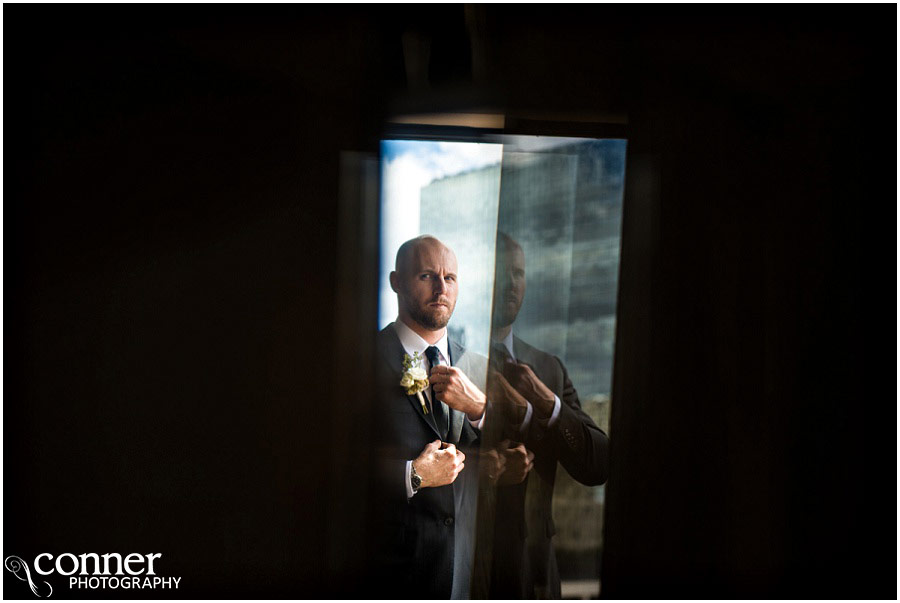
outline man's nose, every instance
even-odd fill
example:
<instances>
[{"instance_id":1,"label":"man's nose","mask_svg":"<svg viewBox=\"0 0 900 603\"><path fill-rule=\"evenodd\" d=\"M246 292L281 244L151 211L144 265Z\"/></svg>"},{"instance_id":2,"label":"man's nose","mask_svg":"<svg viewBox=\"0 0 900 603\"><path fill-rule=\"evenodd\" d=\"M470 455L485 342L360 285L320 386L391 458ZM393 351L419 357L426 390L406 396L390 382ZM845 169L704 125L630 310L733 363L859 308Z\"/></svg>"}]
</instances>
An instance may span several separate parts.
<instances>
[{"instance_id":1,"label":"man's nose","mask_svg":"<svg viewBox=\"0 0 900 603\"><path fill-rule=\"evenodd\" d=\"M444 293L447 289L447 283L443 277L439 277L434 280L434 288L435 292Z\"/></svg>"}]
</instances>

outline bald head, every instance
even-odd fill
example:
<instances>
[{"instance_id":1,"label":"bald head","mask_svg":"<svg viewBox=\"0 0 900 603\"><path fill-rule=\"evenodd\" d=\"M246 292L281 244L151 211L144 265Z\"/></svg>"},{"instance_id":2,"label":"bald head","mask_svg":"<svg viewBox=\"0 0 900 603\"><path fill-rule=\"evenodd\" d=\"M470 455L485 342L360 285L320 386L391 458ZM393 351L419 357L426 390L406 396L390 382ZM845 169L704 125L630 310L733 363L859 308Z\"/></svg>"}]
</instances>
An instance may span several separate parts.
<instances>
[{"instance_id":1,"label":"bald head","mask_svg":"<svg viewBox=\"0 0 900 603\"><path fill-rule=\"evenodd\" d=\"M415 261L421 254L430 252L447 253L452 256L455 262L455 254L437 238L431 235L424 234L407 241L400 246L397 252L395 260L395 271L402 274L406 274L414 267Z\"/></svg>"},{"instance_id":2,"label":"bald head","mask_svg":"<svg viewBox=\"0 0 900 603\"><path fill-rule=\"evenodd\" d=\"M496 246L498 252L506 252L521 253L524 257L524 255L521 245L507 233L497 230L497 242Z\"/></svg>"},{"instance_id":3,"label":"bald head","mask_svg":"<svg viewBox=\"0 0 900 603\"><path fill-rule=\"evenodd\" d=\"M423 332L434 334L443 332L453 312L458 294L457 277L457 259L452 250L432 235L423 235L403 243L398 250L395 262L395 269L390 275L390 284L398 296L399 316L401 320L424 337Z\"/></svg>"}]
</instances>

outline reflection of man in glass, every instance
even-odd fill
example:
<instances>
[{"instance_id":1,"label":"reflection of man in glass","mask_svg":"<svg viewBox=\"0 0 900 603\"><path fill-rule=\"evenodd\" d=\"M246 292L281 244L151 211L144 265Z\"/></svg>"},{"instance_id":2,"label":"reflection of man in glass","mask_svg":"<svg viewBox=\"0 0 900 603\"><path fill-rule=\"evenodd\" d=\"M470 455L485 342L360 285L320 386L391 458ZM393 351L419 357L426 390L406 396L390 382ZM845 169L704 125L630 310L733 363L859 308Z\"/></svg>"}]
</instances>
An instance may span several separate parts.
<instances>
[{"instance_id":1,"label":"reflection of man in glass","mask_svg":"<svg viewBox=\"0 0 900 603\"><path fill-rule=\"evenodd\" d=\"M555 532L551 510L553 488L558 461L578 482L590 486L603 484L607 478L608 438L582 409L577 393L561 360L529 345L514 335L513 325L524 300L526 285L524 252L517 242L504 233L498 233L491 359L492 370L489 380L489 396L505 421L499 455L508 459L498 464L498 471L512 475L497 477L495 532L490 589L491 598L557 598L561 597L559 573L551 540Z\"/></svg>"},{"instance_id":2,"label":"reflection of man in glass","mask_svg":"<svg viewBox=\"0 0 900 603\"><path fill-rule=\"evenodd\" d=\"M458 292L457 261L454 252L433 237L423 236L405 242L397 252L395 271L390 274L390 286L398 294L399 318L378 334L376 368L379 388L374 433L379 461L373 521L380 523L376 558L382 562L376 572L380 590L376 595L403 598L467 598L469 593L472 560L477 482L477 470L465 467L474 463L474 453L468 461L464 452L476 444L486 402L483 383L487 370L485 357L469 353L448 336L447 326L455 306ZM404 358L428 375L429 384L418 397L401 384L405 371Z\"/></svg>"}]
</instances>

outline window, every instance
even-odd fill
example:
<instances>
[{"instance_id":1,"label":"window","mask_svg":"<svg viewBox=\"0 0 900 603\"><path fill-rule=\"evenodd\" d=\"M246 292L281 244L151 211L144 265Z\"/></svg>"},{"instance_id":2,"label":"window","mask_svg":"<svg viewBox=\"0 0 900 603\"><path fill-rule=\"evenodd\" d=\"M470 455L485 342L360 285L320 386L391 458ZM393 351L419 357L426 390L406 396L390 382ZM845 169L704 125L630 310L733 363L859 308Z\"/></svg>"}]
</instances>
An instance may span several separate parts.
<instances>
[{"instance_id":1,"label":"window","mask_svg":"<svg viewBox=\"0 0 900 603\"><path fill-rule=\"evenodd\" d=\"M491 358L491 366L499 369L495 344L511 331L515 360L538 364L532 367L560 399L560 406L578 404L593 424L609 435L609 424L626 144L625 140L512 136L486 136L468 141L395 139L382 141L382 176L379 329L397 318L397 298L387 281L400 243L421 234L432 234L456 252L459 265L459 298L448 328L451 337L475 353ZM486 543L482 540L500 538L510 514L521 517L529 537L523 547L549 546L546 552L529 550L520 564L493 571L485 592L472 591L472 596L516 596L501 583L527 575L524 597L543 596L560 587L563 597L598 596L602 541L604 486L583 485L595 475L585 467L573 467L574 477L565 470L566 460L554 458L549 448L536 443L534 467L523 481L521 497L495 493L480 503L478 521L494 525L479 528L475 555L509 553L510 541ZM555 554L560 579L522 566L543 555ZM557 413L547 427L542 409L531 408L532 430L553 429L562 424ZM555 356L578 393L565 392L551 361ZM582 434L560 432L563 443ZM528 449L532 432L522 432L521 439ZM503 440L514 446L519 442L504 431ZM495 483L487 487L508 488L516 484ZM481 466L486 466L486 448L483 442Z\"/></svg>"}]
</instances>

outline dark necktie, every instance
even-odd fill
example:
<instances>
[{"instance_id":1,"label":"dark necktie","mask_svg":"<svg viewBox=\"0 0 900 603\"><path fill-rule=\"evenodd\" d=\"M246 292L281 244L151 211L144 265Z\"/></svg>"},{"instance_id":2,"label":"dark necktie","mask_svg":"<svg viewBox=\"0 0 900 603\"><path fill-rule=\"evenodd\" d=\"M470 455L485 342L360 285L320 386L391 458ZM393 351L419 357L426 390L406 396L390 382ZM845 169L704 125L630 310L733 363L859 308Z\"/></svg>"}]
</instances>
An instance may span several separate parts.
<instances>
[{"instance_id":1,"label":"dark necktie","mask_svg":"<svg viewBox=\"0 0 900 603\"><path fill-rule=\"evenodd\" d=\"M495 342L491 346L490 363L492 367L502 373L504 365L509 362L512 362L512 358L506 346L502 343Z\"/></svg>"},{"instance_id":2,"label":"dark necktie","mask_svg":"<svg viewBox=\"0 0 900 603\"><path fill-rule=\"evenodd\" d=\"M441 436L442 440L446 441L449 429L449 420L448 413L445 406L438 400L432 387L431 392L431 396L433 415L436 427ZM435 346L429 346L425 351L426 357L430 363L432 368L440 364L439 355L439 349Z\"/></svg>"}]
</instances>

